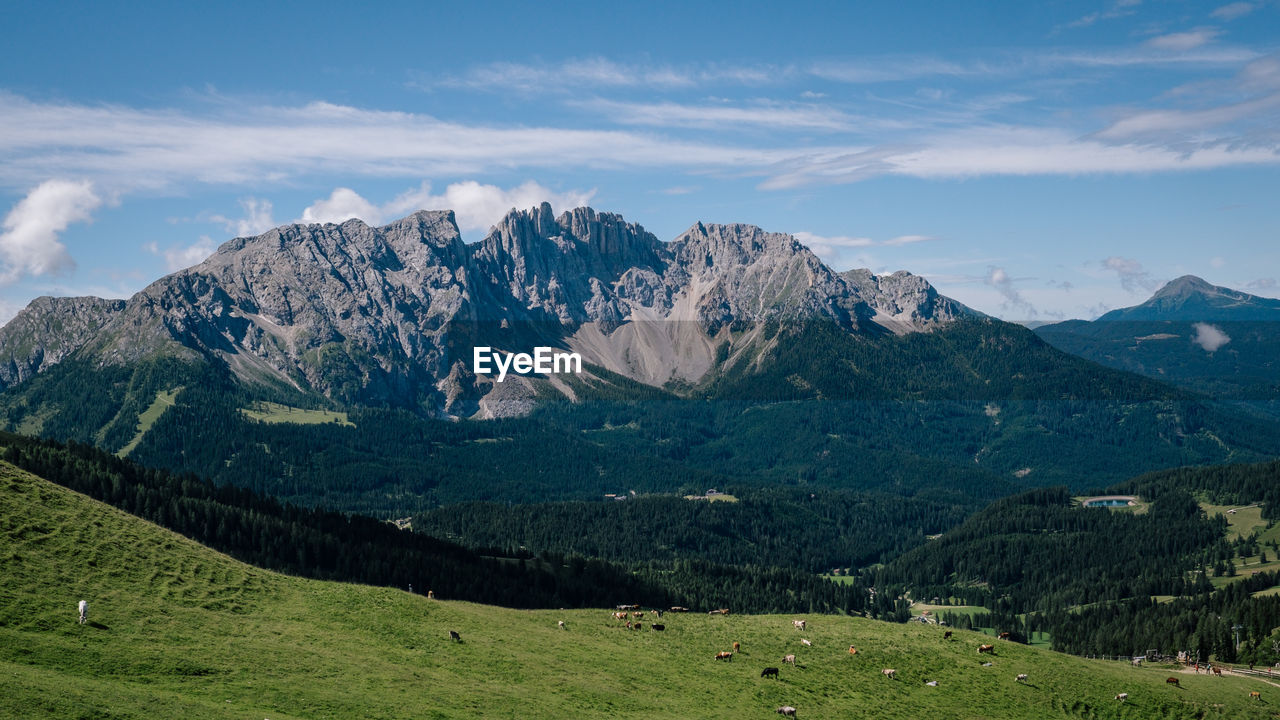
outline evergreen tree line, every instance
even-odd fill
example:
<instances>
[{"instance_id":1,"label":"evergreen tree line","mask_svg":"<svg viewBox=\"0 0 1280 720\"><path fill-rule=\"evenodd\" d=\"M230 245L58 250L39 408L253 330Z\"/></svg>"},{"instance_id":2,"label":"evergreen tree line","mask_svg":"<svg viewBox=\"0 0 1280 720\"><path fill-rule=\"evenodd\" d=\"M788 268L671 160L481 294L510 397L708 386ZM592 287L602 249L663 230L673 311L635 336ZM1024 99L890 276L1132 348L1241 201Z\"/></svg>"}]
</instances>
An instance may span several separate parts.
<instances>
[{"instance_id":1,"label":"evergreen tree line","mask_svg":"<svg viewBox=\"0 0 1280 720\"><path fill-rule=\"evenodd\" d=\"M141 466L80 443L64 444L0 432L1 459L45 479L104 502L256 566L304 577L434 591L438 597L522 608L549 607L606 607L621 603L637 603L652 607L729 608L743 612L862 612L869 609L865 588L834 583L795 569L734 566L703 562L624 564L548 552L511 557L486 556L424 534L400 530L391 524L368 517L300 507L242 488L215 484L190 474L178 475Z\"/></svg>"}]
</instances>

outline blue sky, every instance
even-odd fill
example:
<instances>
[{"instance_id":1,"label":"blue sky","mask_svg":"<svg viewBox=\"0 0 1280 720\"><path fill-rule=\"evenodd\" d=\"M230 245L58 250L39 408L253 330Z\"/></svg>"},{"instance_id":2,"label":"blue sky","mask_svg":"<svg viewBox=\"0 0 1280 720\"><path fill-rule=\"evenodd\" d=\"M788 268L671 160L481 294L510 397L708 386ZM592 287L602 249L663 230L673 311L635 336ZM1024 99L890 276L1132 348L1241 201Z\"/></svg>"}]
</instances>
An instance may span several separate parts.
<instances>
[{"instance_id":1,"label":"blue sky","mask_svg":"<svg viewBox=\"0 0 1280 720\"><path fill-rule=\"evenodd\" d=\"M249 3L199 8L177 3L5 3L0 16L0 320L41 294L127 297L164 273L193 264L229 238L293 221L331 221L353 216L379 224L424 207L455 209L466 239L478 241L505 210L548 200L560 210L580 203L620 213L668 240L695 222L745 222L796 235L835 268L906 269L926 276L944 293L1006 320L1081 318L1140 302L1163 282L1186 273L1265 296L1280 297L1280 6L1273 0L1214 2L1111 0L1099 3L812 3L786 9L775 3L698 4L528 3L379 3L372 9L333 3Z\"/></svg>"}]
</instances>

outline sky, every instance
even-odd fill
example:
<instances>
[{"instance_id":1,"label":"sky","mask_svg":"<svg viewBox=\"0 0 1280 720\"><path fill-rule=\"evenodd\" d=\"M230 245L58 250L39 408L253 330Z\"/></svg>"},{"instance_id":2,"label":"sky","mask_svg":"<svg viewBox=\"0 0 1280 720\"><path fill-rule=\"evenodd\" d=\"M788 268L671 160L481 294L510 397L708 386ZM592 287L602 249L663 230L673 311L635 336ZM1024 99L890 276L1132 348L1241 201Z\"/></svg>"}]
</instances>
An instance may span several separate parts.
<instances>
[{"instance_id":1,"label":"sky","mask_svg":"<svg viewBox=\"0 0 1280 720\"><path fill-rule=\"evenodd\" d=\"M15 2L0 7L0 322L40 295L129 296L164 274L198 263L224 241L292 222L334 222L353 217L381 225L420 209L453 209L466 241L477 241L509 210L548 201L559 211L582 205L619 213L668 241L695 223L741 222L795 235L837 271L863 266L881 274L901 269L925 276L944 294L1005 320L1043 322L1085 317L1140 303L1165 282L1185 274L1271 298L1280 292L1280 0L931 3L498 3L203 3Z\"/></svg>"}]
</instances>

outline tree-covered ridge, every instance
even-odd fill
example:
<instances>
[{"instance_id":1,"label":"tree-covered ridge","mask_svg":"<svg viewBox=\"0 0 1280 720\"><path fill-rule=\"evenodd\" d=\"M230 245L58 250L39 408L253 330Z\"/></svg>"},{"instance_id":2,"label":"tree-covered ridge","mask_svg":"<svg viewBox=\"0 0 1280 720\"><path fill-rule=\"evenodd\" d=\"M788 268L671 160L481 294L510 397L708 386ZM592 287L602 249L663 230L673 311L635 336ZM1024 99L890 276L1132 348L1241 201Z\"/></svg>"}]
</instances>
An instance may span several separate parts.
<instances>
[{"instance_id":1,"label":"tree-covered ridge","mask_svg":"<svg viewBox=\"0 0 1280 720\"><path fill-rule=\"evenodd\" d=\"M737 566L701 561L616 563L550 552L501 557L486 556L425 534L399 530L391 524L367 517L299 507L235 486L218 486L196 477L147 468L81 444L65 445L0 433L1 460L160 525L251 564L300 576L433 591L440 596L514 607L605 607L624 601L654 606L726 607L755 612L862 612L870 607L865 588L833 583L806 572L789 568L749 565ZM893 602L878 612L893 612Z\"/></svg>"},{"instance_id":2,"label":"tree-covered ridge","mask_svg":"<svg viewBox=\"0 0 1280 720\"><path fill-rule=\"evenodd\" d=\"M476 548L490 548L509 553L525 548L533 552L570 553L619 561L697 559L734 565L763 564L823 573L835 568L858 568L888 560L924 542L926 537L954 526L964 518L967 507L920 498L906 498L883 493L791 488L761 489L746 487L730 490L738 502L710 502L674 496L639 496L615 502L572 502L511 505L492 503L464 503L446 506L413 518L414 528Z\"/></svg>"}]
</instances>

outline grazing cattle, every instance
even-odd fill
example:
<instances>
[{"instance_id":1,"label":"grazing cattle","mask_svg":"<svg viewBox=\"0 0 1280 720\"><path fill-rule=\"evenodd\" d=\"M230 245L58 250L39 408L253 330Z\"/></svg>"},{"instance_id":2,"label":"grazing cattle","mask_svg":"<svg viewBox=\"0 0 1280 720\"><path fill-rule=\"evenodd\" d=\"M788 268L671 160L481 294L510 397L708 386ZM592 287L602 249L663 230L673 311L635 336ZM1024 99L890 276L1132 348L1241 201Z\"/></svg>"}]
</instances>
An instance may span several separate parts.
<instances>
[{"instance_id":1,"label":"grazing cattle","mask_svg":"<svg viewBox=\"0 0 1280 720\"><path fill-rule=\"evenodd\" d=\"M88 601L82 599L78 603L78 620L79 624L87 624Z\"/></svg>"},{"instance_id":2,"label":"grazing cattle","mask_svg":"<svg viewBox=\"0 0 1280 720\"><path fill-rule=\"evenodd\" d=\"M777 708L776 712L779 714L790 717L796 717L796 708L789 706L783 706L778 708Z\"/></svg>"},{"instance_id":3,"label":"grazing cattle","mask_svg":"<svg viewBox=\"0 0 1280 720\"><path fill-rule=\"evenodd\" d=\"M801 639L801 643L806 646L812 646L812 642L807 639Z\"/></svg>"},{"instance_id":4,"label":"grazing cattle","mask_svg":"<svg viewBox=\"0 0 1280 720\"><path fill-rule=\"evenodd\" d=\"M994 645L990 644L983 644L978 647L977 652L980 654L985 653L994 654L995 650Z\"/></svg>"},{"instance_id":5,"label":"grazing cattle","mask_svg":"<svg viewBox=\"0 0 1280 720\"><path fill-rule=\"evenodd\" d=\"M948 630L944 632L944 639L951 639L954 631Z\"/></svg>"},{"instance_id":6,"label":"grazing cattle","mask_svg":"<svg viewBox=\"0 0 1280 720\"><path fill-rule=\"evenodd\" d=\"M673 606L669 609L673 612L687 612L690 610L686 607L678 606Z\"/></svg>"},{"instance_id":7,"label":"grazing cattle","mask_svg":"<svg viewBox=\"0 0 1280 720\"><path fill-rule=\"evenodd\" d=\"M728 616L730 612L728 608L722 608L714 610L708 612L709 615L719 614Z\"/></svg>"},{"instance_id":8,"label":"grazing cattle","mask_svg":"<svg viewBox=\"0 0 1280 720\"><path fill-rule=\"evenodd\" d=\"M793 626L797 629L804 630L806 626L806 621L802 619L798 620L793 620Z\"/></svg>"},{"instance_id":9,"label":"grazing cattle","mask_svg":"<svg viewBox=\"0 0 1280 720\"><path fill-rule=\"evenodd\" d=\"M729 652L719 652L715 654L717 660L726 660L733 663L733 653Z\"/></svg>"},{"instance_id":10,"label":"grazing cattle","mask_svg":"<svg viewBox=\"0 0 1280 720\"><path fill-rule=\"evenodd\" d=\"M1015 682L1024 682L1028 680L1028 675L1024 673L1016 675Z\"/></svg>"},{"instance_id":11,"label":"grazing cattle","mask_svg":"<svg viewBox=\"0 0 1280 720\"><path fill-rule=\"evenodd\" d=\"M882 669L882 675L890 679L896 679L896 669Z\"/></svg>"},{"instance_id":12,"label":"grazing cattle","mask_svg":"<svg viewBox=\"0 0 1280 720\"><path fill-rule=\"evenodd\" d=\"M625 626L627 629L631 629L633 626L632 622L628 619Z\"/></svg>"},{"instance_id":13,"label":"grazing cattle","mask_svg":"<svg viewBox=\"0 0 1280 720\"><path fill-rule=\"evenodd\" d=\"M1165 680L1167 684L1176 686L1180 687L1180 682L1178 678L1174 677L1169 677Z\"/></svg>"},{"instance_id":14,"label":"grazing cattle","mask_svg":"<svg viewBox=\"0 0 1280 720\"><path fill-rule=\"evenodd\" d=\"M613 615L614 619L621 620L625 620L628 618L628 614L625 612L614 612Z\"/></svg>"},{"instance_id":15,"label":"grazing cattle","mask_svg":"<svg viewBox=\"0 0 1280 720\"><path fill-rule=\"evenodd\" d=\"M633 612L631 616L637 619L643 618L644 614L643 612Z\"/></svg>"},{"instance_id":16,"label":"grazing cattle","mask_svg":"<svg viewBox=\"0 0 1280 720\"><path fill-rule=\"evenodd\" d=\"M435 599L434 593L432 590L428 590L426 597L428 599Z\"/></svg>"},{"instance_id":17,"label":"grazing cattle","mask_svg":"<svg viewBox=\"0 0 1280 720\"><path fill-rule=\"evenodd\" d=\"M986 663L982 663L982 667L990 667L994 664L990 662L984 662Z\"/></svg>"},{"instance_id":18,"label":"grazing cattle","mask_svg":"<svg viewBox=\"0 0 1280 720\"><path fill-rule=\"evenodd\" d=\"M1136 657L1131 660L1131 665L1135 667L1140 667L1142 662L1142 658Z\"/></svg>"},{"instance_id":19,"label":"grazing cattle","mask_svg":"<svg viewBox=\"0 0 1280 720\"><path fill-rule=\"evenodd\" d=\"M635 622L635 623L631 625L631 628L635 630L642 630L643 628L643 624L639 622Z\"/></svg>"},{"instance_id":20,"label":"grazing cattle","mask_svg":"<svg viewBox=\"0 0 1280 720\"><path fill-rule=\"evenodd\" d=\"M778 680L779 674L779 669L776 667L767 667L762 670L761 678L771 677Z\"/></svg>"},{"instance_id":21,"label":"grazing cattle","mask_svg":"<svg viewBox=\"0 0 1280 720\"><path fill-rule=\"evenodd\" d=\"M924 683L928 686L933 687L937 687L939 683L935 680L934 680Z\"/></svg>"},{"instance_id":22,"label":"grazing cattle","mask_svg":"<svg viewBox=\"0 0 1280 720\"><path fill-rule=\"evenodd\" d=\"M450 629L449 634L450 639L456 642L461 642L460 634L456 631Z\"/></svg>"},{"instance_id":23,"label":"grazing cattle","mask_svg":"<svg viewBox=\"0 0 1280 720\"><path fill-rule=\"evenodd\" d=\"M1249 695L1250 698L1253 699L1255 698L1260 700L1260 692L1258 691L1251 691Z\"/></svg>"},{"instance_id":24,"label":"grazing cattle","mask_svg":"<svg viewBox=\"0 0 1280 720\"><path fill-rule=\"evenodd\" d=\"M659 609L652 610L660 620L663 616L663 610Z\"/></svg>"},{"instance_id":25,"label":"grazing cattle","mask_svg":"<svg viewBox=\"0 0 1280 720\"><path fill-rule=\"evenodd\" d=\"M1005 632L1001 632L1003 633L1000 633L1000 639L1003 640L1008 640L1009 638L1009 633Z\"/></svg>"},{"instance_id":26,"label":"grazing cattle","mask_svg":"<svg viewBox=\"0 0 1280 720\"><path fill-rule=\"evenodd\" d=\"M851 655L855 655L859 652L858 651L855 646L851 645L849 647L849 654Z\"/></svg>"},{"instance_id":27,"label":"grazing cattle","mask_svg":"<svg viewBox=\"0 0 1280 720\"><path fill-rule=\"evenodd\" d=\"M665 625L661 624L653 624L652 629L656 631L664 631L665 629Z\"/></svg>"},{"instance_id":28,"label":"grazing cattle","mask_svg":"<svg viewBox=\"0 0 1280 720\"><path fill-rule=\"evenodd\" d=\"M736 653L740 651L740 643L736 641L732 644L733 649L733 653L734 651Z\"/></svg>"},{"instance_id":29,"label":"grazing cattle","mask_svg":"<svg viewBox=\"0 0 1280 720\"><path fill-rule=\"evenodd\" d=\"M1122 702L1128 698L1128 693L1120 693L1115 695L1115 699Z\"/></svg>"},{"instance_id":30,"label":"grazing cattle","mask_svg":"<svg viewBox=\"0 0 1280 720\"><path fill-rule=\"evenodd\" d=\"M789 654L783 657L783 663L789 663L794 666L796 663L796 656L793 654Z\"/></svg>"},{"instance_id":31,"label":"grazing cattle","mask_svg":"<svg viewBox=\"0 0 1280 720\"><path fill-rule=\"evenodd\" d=\"M1213 674L1218 677L1222 677L1222 669L1216 666L1212 668L1212 670Z\"/></svg>"}]
</instances>

